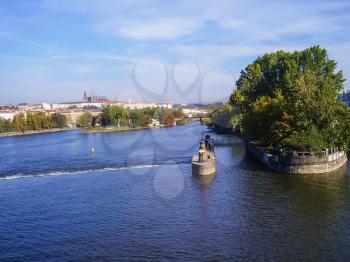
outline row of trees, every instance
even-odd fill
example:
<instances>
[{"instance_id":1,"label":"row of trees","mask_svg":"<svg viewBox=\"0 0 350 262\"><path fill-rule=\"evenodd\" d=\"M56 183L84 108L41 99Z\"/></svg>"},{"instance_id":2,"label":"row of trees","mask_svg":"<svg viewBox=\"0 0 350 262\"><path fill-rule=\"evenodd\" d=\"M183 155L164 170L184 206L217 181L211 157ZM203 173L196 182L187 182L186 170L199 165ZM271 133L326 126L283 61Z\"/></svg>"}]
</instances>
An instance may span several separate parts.
<instances>
[{"instance_id":1,"label":"row of trees","mask_svg":"<svg viewBox=\"0 0 350 262\"><path fill-rule=\"evenodd\" d=\"M236 131L253 138L268 147L280 147L298 150L307 150L318 151L328 147L337 147L348 148L350 140L350 111L343 103L338 101L337 97L342 93L345 81L342 71L336 71L336 62L328 57L327 50L315 46L302 51L290 52L280 51L262 56L257 59L243 70L237 84L237 88L230 97L230 104L225 106L222 110L230 119L224 123ZM222 113L217 110L214 114L213 120L215 124L215 115L222 117Z\"/></svg>"},{"instance_id":2,"label":"row of trees","mask_svg":"<svg viewBox=\"0 0 350 262\"><path fill-rule=\"evenodd\" d=\"M135 110L129 110L119 106L113 107L110 106L103 108L102 113L94 118L89 112L83 114L78 120L78 126L83 127L95 126L97 123L102 126L107 126L128 127L132 128L143 127L148 127L152 123L152 119L158 120L162 124L166 126L170 126L174 124L175 120L176 119L185 117L181 109L172 109L150 108Z\"/></svg>"},{"instance_id":3,"label":"row of trees","mask_svg":"<svg viewBox=\"0 0 350 262\"><path fill-rule=\"evenodd\" d=\"M16 115L12 121L0 118L0 133L7 132L19 132L24 133L27 131L36 131L54 128L63 128L67 126L67 120L65 116L61 114L57 113L52 114L48 117L45 113L39 112L37 113L27 113L26 117L23 113L21 113Z\"/></svg>"},{"instance_id":4,"label":"row of trees","mask_svg":"<svg viewBox=\"0 0 350 262\"><path fill-rule=\"evenodd\" d=\"M152 123L152 119L158 120L162 125L169 126L173 125L176 119L181 119L185 117L181 109L166 109L150 108L139 110L129 110L122 107L105 107L100 115L94 117L91 113L86 112L80 116L77 122L77 127L88 127L95 126L98 124L102 126L112 126L136 128L139 127L147 127ZM26 116L22 113L15 115L14 119L11 121L0 118L0 133L9 132L20 132L24 133L27 131L35 131L56 128L63 128L67 126L67 120L64 115L57 113L52 114L49 116L42 112L36 113L27 113Z\"/></svg>"}]
</instances>

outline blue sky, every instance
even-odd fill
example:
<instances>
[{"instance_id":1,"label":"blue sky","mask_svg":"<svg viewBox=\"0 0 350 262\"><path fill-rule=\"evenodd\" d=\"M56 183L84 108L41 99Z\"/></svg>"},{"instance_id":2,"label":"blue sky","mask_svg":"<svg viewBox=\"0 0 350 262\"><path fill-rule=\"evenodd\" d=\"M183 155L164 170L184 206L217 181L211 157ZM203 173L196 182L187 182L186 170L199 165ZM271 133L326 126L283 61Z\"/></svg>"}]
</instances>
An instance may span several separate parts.
<instances>
[{"instance_id":1,"label":"blue sky","mask_svg":"<svg viewBox=\"0 0 350 262\"><path fill-rule=\"evenodd\" d=\"M182 1L131 0L125 1L109 0L0 0L0 104L27 102L33 103L81 100L84 89L89 92L93 89L98 94L125 101L130 97L134 100L182 102L209 102L227 99L242 68L264 53L279 50L299 50L317 44L328 49L331 58L337 59L339 69L343 70L346 78L350 78L350 1L238 1L204 0Z\"/></svg>"}]
</instances>

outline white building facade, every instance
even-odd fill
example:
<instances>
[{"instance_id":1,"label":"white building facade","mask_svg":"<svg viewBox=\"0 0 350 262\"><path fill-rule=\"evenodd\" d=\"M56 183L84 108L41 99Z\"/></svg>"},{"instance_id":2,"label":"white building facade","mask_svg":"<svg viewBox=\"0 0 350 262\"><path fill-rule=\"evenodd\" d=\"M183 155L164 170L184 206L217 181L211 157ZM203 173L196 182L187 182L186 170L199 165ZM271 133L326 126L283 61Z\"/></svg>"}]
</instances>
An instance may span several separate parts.
<instances>
[{"instance_id":1,"label":"white building facade","mask_svg":"<svg viewBox=\"0 0 350 262\"><path fill-rule=\"evenodd\" d=\"M0 118L7 120L8 120L12 121L16 113L12 111L6 110L2 110L4 111L0 111Z\"/></svg>"}]
</instances>

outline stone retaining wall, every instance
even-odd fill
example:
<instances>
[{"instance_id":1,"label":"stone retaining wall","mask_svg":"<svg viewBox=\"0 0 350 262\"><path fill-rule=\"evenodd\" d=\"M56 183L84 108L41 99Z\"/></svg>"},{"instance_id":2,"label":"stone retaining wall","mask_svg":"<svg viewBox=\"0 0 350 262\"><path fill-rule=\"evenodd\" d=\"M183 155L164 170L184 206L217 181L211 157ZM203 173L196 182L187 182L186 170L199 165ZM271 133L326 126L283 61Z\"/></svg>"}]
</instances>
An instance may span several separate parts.
<instances>
[{"instance_id":1,"label":"stone retaining wall","mask_svg":"<svg viewBox=\"0 0 350 262\"><path fill-rule=\"evenodd\" d=\"M325 173L334 171L338 169L344 165L347 161L347 154L343 151L339 151L320 156L314 155L301 155L282 157L276 156L266 153L255 143L250 141L246 141L246 147L248 152L249 152L262 162L264 165L272 171L277 172L296 174L310 174Z\"/></svg>"}]
</instances>

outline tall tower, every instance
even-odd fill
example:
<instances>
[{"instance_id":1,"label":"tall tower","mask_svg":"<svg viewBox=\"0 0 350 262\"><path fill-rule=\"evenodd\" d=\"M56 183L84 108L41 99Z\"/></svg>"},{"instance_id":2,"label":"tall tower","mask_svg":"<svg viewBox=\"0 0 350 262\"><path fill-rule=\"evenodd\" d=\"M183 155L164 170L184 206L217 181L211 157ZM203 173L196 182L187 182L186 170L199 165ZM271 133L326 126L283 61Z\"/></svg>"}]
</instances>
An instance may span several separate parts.
<instances>
[{"instance_id":1,"label":"tall tower","mask_svg":"<svg viewBox=\"0 0 350 262\"><path fill-rule=\"evenodd\" d=\"M85 90L84 92L84 99L83 99L85 103L87 100L87 95Z\"/></svg>"},{"instance_id":2,"label":"tall tower","mask_svg":"<svg viewBox=\"0 0 350 262\"><path fill-rule=\"evenodd\" d=\"M91 102L97 102L95 100L95 96L94 91L92 88L91 95Z\"/></svg>"}]
</instances>

